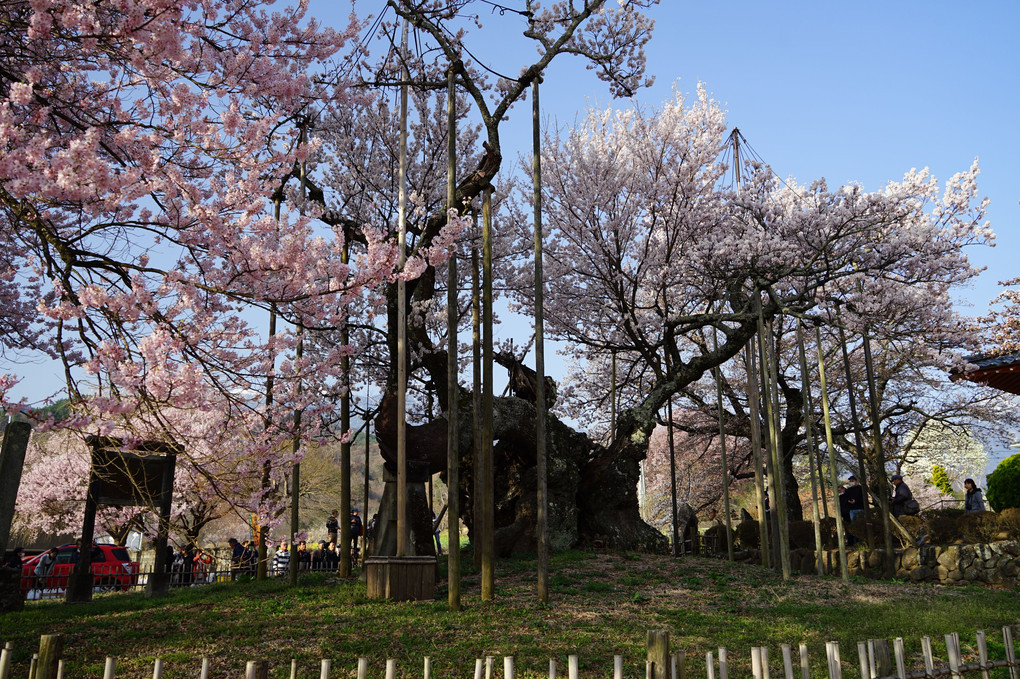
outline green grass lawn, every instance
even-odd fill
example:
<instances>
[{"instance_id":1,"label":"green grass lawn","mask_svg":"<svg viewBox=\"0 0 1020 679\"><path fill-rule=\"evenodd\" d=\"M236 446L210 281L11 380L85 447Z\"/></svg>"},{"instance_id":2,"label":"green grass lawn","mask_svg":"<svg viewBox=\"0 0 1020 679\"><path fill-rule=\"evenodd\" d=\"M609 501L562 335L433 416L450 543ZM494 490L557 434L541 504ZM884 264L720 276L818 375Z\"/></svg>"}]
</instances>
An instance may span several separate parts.
<instances>
[{"instance_id":1,"label":"green grass lawn","mask_svg":"<svg viewBox=\"0 0 1020 679\"><path fill-rule=\"evenodd\" d=\"M364 584L321 574L305 575L295 590L280 581L220 584L178 591L155 601L138 594L103 595L90 604L29 603L23 613L0 615L0 641L14 643L13 677L25 677L40 635L62 632L65 636L66 677L101 677L105 655L118 658L117 677L151 677L153 660L163 658L165 678L197 677L203 656L210 658L213 677L241 677L247 660L269 659L272 677L289 677L291 658L297 658L303 677L318 677L321 657L333 660L332 678L354 676L358 656L369 658L371 677L382 677L387 657L397 659L399 676L421 676L424 655L431 657L435 677L472 677L475 658L495 655L500 678L503 655L515 655L518 677L546 676L550 657L558 660L561 676L566 676L567 655L578 654L582 677L612 677L613 654L625 655L625 677L644 677L644 648L648 629L669 630L674 648L687 652L687 679L705 678L704 654L724 645L730 653L730 677L750 676L750 647L768 646L772 677L782 676L780 644L809 644L814 677L825 676L824 642L840 641L845 677L857 678L857 640L904 637L909 665L922 668L920 637L931 635L937 656L946 656L942 634L959 632L966 662L976 662L975 629L987 629L991 658L1003 658L1001 626L1020 622L1020 593L1014 590L857 581L846 587L831 577L799 576L786 583L773 571L711 559L568 551L551 557L551 605L541 605L535 597L535 560L517 559L497 562L496 601L480 602L478 573L465 553L461 612L449 612L445 579L441 580L436 601L405 603L366 600Z\"/></svg>"}]
</instances>

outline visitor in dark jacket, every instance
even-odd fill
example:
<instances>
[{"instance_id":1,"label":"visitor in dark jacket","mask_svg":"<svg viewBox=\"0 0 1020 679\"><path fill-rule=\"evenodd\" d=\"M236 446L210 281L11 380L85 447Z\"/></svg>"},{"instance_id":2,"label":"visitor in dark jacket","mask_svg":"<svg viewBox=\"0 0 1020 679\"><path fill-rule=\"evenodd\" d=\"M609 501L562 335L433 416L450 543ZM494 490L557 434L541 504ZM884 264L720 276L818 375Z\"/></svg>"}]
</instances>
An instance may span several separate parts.
<instances>
[{"instance_id":1,"label":"visitor in dark jacket","mask_svg":"<svg viewBox=\"0 0 1020 679\"><path fill-rule=\"evenodd\" d=\"M977 487L973 479L967 478L964 483L965 493L965 513L981 512L986 510L981 489Z\"/></svg>"},{"instance_id":2,"label":"visitor in dark jacket","mask_svg":"<svg viewBox=\"0 0 1020 679\"><path fill-rule=\"evenodd\" d=\"M905 506L907 502L913 499L910 489L899 474L893 474L890 479L894 487L894 491L890 501L890 510L893 516L899 517L907 513Z\"/></svg>"}]
</instances>

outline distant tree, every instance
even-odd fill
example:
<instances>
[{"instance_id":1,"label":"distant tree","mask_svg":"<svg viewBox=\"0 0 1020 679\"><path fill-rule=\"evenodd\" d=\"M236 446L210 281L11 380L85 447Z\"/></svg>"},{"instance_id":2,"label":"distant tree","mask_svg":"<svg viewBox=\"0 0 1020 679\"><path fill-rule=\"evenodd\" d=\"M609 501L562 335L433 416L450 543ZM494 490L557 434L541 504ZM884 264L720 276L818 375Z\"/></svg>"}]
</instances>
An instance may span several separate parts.
<instances>
[{"instance_id":1,"label":"distant tree","mask_svg":"<svg viewBox=\"0 0 1020 679\"><path fill-rule=\"evenodd\" d=\"M1016 454L1002 461L987 479L985 495L992 509L997 512L1010 508L1020 507L1020 454Z\"/></svg>"}]
</instances>

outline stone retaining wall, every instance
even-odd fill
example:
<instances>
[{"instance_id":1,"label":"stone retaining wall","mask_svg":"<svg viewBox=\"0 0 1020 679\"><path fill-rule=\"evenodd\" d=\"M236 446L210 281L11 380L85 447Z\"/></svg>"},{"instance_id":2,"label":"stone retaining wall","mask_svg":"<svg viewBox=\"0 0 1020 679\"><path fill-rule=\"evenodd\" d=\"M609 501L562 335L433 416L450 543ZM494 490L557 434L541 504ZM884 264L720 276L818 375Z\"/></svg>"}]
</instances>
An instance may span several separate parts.
<instances>
[{"instance_id":1,"label":"stone retaining wall","mask_svg":"<svg viewBox=\"0 0 1020 679\"><path fill-rule=\"evenodd\" d=\"M1017 586L1020 569L1020 541L1000 541L987 544L924 545L896 551L896 577L916 582L933 582L947 584L974 582L1011 587ZM884 550L851 550L847 552L848 572L852 575L862 575L870 577L881 577L883 569ZM838 564L838 551L827 551L826 558L829 563Z\"/></svg>"}]
</instances>

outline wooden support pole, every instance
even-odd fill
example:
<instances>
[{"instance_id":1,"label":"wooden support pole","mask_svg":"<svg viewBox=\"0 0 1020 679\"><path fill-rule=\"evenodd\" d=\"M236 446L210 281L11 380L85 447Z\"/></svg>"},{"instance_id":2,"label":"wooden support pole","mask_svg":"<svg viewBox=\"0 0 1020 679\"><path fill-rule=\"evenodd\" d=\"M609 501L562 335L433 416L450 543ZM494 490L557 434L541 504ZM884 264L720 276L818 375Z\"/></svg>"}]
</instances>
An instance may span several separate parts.
<instances>
[{"instance_id":1,"label":"wooden support pole","mask_svg":"<svg viewBox=\"0 0 1020 679\"><path fill-rule=\"evenodd\" d=\"M954 633L944 635L947 651L947 655L952 679L961 679L962 675L960 670L961 658L958 639Z\"/></svg>"},{"instance_id":2,"label":"wooden support pole","mask_svg":"<svg viewBox=\"0 0 1020 679\"><path fill-rule=\"evenodd\" d=\"M504 656L504 679L514 679L514 656Z\"/></svg>"},{"instance_id":3,"label":"wooden support pole","mask_svg":"<svg viewBox=\"0 0 1020 679\"><path fill-rule=\"evenodd\" d=\"M480 491L475 510L477 542L475 549L480 551L481 583L481 599L486 602L493 599L495 590L494 579L495 558L494 547L494 494L493 461L493 327L492 216L491 212L492 188L488 187L483 191L482 210L482 236L483 242L482 263L483 363L482 446L479 469L475 471L480 477Z\"/></svg>"},{"instance_id":4,"label":"wooden support pole","mask_svg":"<svg viewBox=\"0 0 1020 679\"><path fill-rule=\"evenodd\" d=\"M555 658L549 658L549 679L556 679L557 675L557 666Z\"/></svg>"},{"instance_id":5,"label":"wooden support pole","mask_svg":"<svg viewBox=\"0 0 1020 679\"><path fill-rule=\"evenodd\" d=\"M477 657L475 667L474 679L483 679L483 659Z\"/></svg>"},{"instance_id":6,"label":"wooden support pole","mask_svg":"<svg viewBox=\"0 0 1020 679\"><path fill-rule=\"evenodd\" d=\"M614 679L623 679L623 656L618 654L614 656Z\"/></svg>"},{"instance_id":7,"label":"wooden support pole","mask_svg":"<svg viewBox=\"0 0 1020 679\"><path fill-rule=\"evenodd\" d=\"M875 675L869 662L868 649L868 644L864 641L858 641L857 644L861 679L875 679Z\"/></svg>"},{"instance_id":8,"label":"wooden support pole","mask_svg":"<svg viewBox=\"0 0 1020 679\"><path fill-rule=\"evenodd\" d=\"M493 675L494 659L492 656L487 656L485 659L485 679L493 679Z\"/></svg>"},{"instance_id":9,"label":"wooden support pole","mask_svg":"<svg viewBox=\"0 0 1020 679\"><path fill-rule=\"evenodd\" d=\"M577 655L568 655L568 679L578 679L579 675L579 659Z\"/></svg>"},{"instance_id":10,"label":"wooden support pole","mask_svg":"<svg viewBox=\"0 0 1020 679\"><path fill-rule=\"evenodd\" d=\"M708 651L706 654L706 679L715 679L715 670L714 655L712 651Z\"/></svg>"},{"instance_id":11,"label":"wooden support pole","mask_svg":"<svg viewBox=\"0 0 1020 679\"><path fill-rule=\"evenodd\" d=\"M358 660L357 679L367 679L368 666L368 662L367 658L359 657Z\"/></svg>"},{"instance_id":12,"label":"wooden support pole","mask_svg":"<svg viewBox=\"0 0 1020 679\"><path fill-rule=\"evenodd\" d=\"M768 656L768 648L763 646L764 647L760 647L761 662L762 668L763 679L770 679L770 674Z\"/></svg>"},{"instance_id":13,"label":"wooden support pole","mask_svg":"<svg viewBox=\"0 0 1020 679\"><path fill-rule=\"evenodd\" d=\"M448 606L451 611L461 611L461 602L460 571L461 571L459 490L460 486L459 415L458 305L457 254L455 243L448 261L448 319L447 377L448 383L447 429L448 531ZM450 211L456 209L456 117L455 72L452 66L448 72L448 173L447 206Z\"/></svg>"},{"instance_id":14,"label":"wooden support pole","mask_svg":"<svg viewBox=\"0 0 1020 679\"><path fill-rule=\"evenodd\" d=\"M804 396L805 416L805 438L807 443L812 502L812 518L815 541L816 570L819 575L825 575L825 564L823 556L823 545L821 532L819 506L818 485L821 479L821 469L816 467L814 433L812 429L812 423L814 416L813 402L811 391L810 373L808 369L801 322L797 318L796 325L796 335L801 376L802 391Z\"/></svg>"},{"instance_id":15,"label":"wooden support pole","mask_svg":"<svg viewBox=\"0 0 1020 679\"><path fill-rule=\"evenodd\" d=\"M431 657L425 655L423 665L423 679L431 679L432 673L432 668Z\"/></svg>"},{"instance_id":16,"label":"wooden support pole","mask_svg":"<svg viewBox=\"0 0 1020 679\"><path fill-rule=\"evenodd\" d=\"M58 667L63 651L63 635L57 634L41 635L38 656L38 663L36 667L35 675L36 679L56 679Z\"/></svg>"},{"instance_id":17,"label":"wooden support pole","mask_svg":"<svg viewBox=\"0 0 1020 679\"><path fill-rule=\"evenodd\" d=\"M385 679L396 679L396 659L389 658L386 662Z\"/></svg>"},{"instance_id":18,"label":"wooden support pole","mask_svg":"<svg viewBox=\"0 0 1020 679\"><path fill-rule=\"evenodd\" d=\"M729 679L728 668L728 650L724 647L720 647L718 650L719 674L719 679Z\"/></svg>"},{"instance_id":19,"label":"wooden support pole","mask_svg":"<svg viewBox=\"0 0 1020 679\"><path fill-rule=\"evenodd\" d=\"M209 679L210 663L208 658L203 658L201 668L200 675L200 679Z\"/></svg>"},{"instance_id":20,"label":"wooden support pole","mask_svg":"<svg viewBox=\"0 0 1020 679\"><path fill-rule=\"evenodd\" d=\"M105 660L104 671L103 679L115 679L116 659L108 656Z\"/></svg>"},{"instance_id":21,"label":"wooden support pole","mask_svg":"<svg viewBox=\"0 0 1020 679\"><path fill-rule=\"evenodd\" d=\"M820 382L820 390L827 449L830 465L830 474L833 490L838 487L838 479L835 458L835 447L833 441L823 352L820 328L816 327L816 336L818 367ZM849 579L844 529L840 511L835 511L836 529L839 554L839 562L841 579L844 584L849 584Z\"/></svg>"},{"instance_id":22,"label":"wooden support pole","mask_svg":"<svg viewBox=\"0 0 1020 679\"><path fill-rule=\"evenodd\" d=\"M745 371L748 388L748 406L751 429L751 443L757 505L761 559L762 566L768 566L770 561L769 555L768 532L768 527L765 510L765 503L764 482L762 470L761 441L758 382L754 347L755 339L753 336L745 348Z\"/></svg>"},{"instance_id":23,"label":"wooden support pole","mask_svg":"<svg viewBox=\"0 0 1020 679\"><path fill-rule=\"evenodd\" d=\"M154 663L153 674L153 679L162 679L163 669L163 664L161 659L157 658Z\"/></svg>"},{"instance_id":24,"label":"wooden support pole","mask_svg":"<svg viewBox=\"0 0 1020 679\"><path fill-rule=\"evenodd\" d=\"M290 679L298 679L298 663L296 658L292 658L291 666Z\"/></svg>"},{"instance_id":25,"label":"wooden support pole","mask_svg":"<svg viewBox=\"0 0 1020 679\"><path fill-rule=\"evenodd\" d=\"M541 181L541 130L539 92L540 77L532 81L533 117L533 166L534 200L535 290L535 338L536 382L536 451L537 497L536 520L537 578L537 596L539 601L545 603L549 602L548 571L549 544L548 533L548 488L546 426L546 391L544 357L544 304L543 241Z\"/></svg>"},{"instance_id":26,"label":"wooden support pole","mask_svg":"<svg viewBox=\"0 0 1020 679\"><path fill-rule=\"evenodd\" d=\"M36 672L39 658L37 653L33 653L30 663L28 679L36 679Z\"/></svg>"},{"instance_id":27,"label":"wooden support pole","mask_svg":"<svg viewBox=\"0 0 1020 679\"><path fill-rule=\"evenodd\" d=\"M761 651L760 647L755 646L751 648L752 670L752 676L756 679L763 679L762 662Z\"/></svg>"},{"instance_id":28,"label":"wooden support pole","mask_svg":"<svg viewBox=\"0 0 1020 679\"><path fill-rule=\"evenodd\" d=\"M808 648L806 643L801 643L799 646L799 650L801 674L801 679L810 679L810 670L808 652Z\"/></svg>"},{"instance_id":29,"label":"wooden support pole","mask_svg":"<svg viewBox=\"0 0 1020 679\"><path fill-rule=\"evenodd\" d=\"M398 279L397 286L398 307L397 316L397 437L397 521L396 554L399 558L407 555L408 531L406 433L406 400L407 380L406 285L403 279ZM406 260L407 176L407 108L409 75L407 65L408 21L404 21L402 29L401 56L403 83L400 88L400 127L398 177L398 263L402 270Z\"/></svg>"},{"instance_id":30,"label":"wooden support pole","mask_svg":"<svg viewBox=\"0 0 1020 679\"><path fill-rule=\"evenodd\" d=\"M716 387L717 412L719 423L723 500L726 535L727 559L731 562L735 561L734 551L730 496L729 492L730 476L726 443L726 438L724 415L722 377L722 366L717 366L713 370ZM718 334L713 330L713 351L718 353ZM672 416L670 412L670 432L672 432ZM671 443L671 464L673 459L672 454L672 440ZM675 478L672 484L675 490ZM672 399L668 402L672 405ZM674 500L674 509L676 504Z\"/></svg>"},{"instance_id":31,"label":"wooden support pole","mask_svg":"<svg viewBox=\"0 0 1020 679\"><path fill-rule=\"evenodd\" d=\"M651 669L651 674L650 679L668 679L669 661L670 652L669 649L669 642L670 636L668 631L664 630L649 630L647 633L647 661L650 665Z\"/></svg>"},{"instance_id":32,"label":"wooden support pole","mask_svg":"<svg viewBox=\"0 0 1020 679\"><path fill-rule=\"evenodd\" d=\"M21 481L28 444L32 428L28 423L11 421L5 425L2 446L0 446L0 555L4 555L8 546L10 531L13 520L16 501Z\"/></svg>"},{"instance_id":33,"label":"wooden support pole","mask_svg":"<svg viewBox=\"0 0 1020 679\"><path fill-rule=\"evenodd\" d=\"M320 679L329 679L330 674L331 670L331 660L323 658L320 664Z\"/></svg>"},{"instance_id":34,"label":"wooden support pole","mask_svg":"<svg viewBox=\"0 0 1020 679\"><path fill-rule=\"evenodd\" d=\"M351 442L346 436L340 443L340 476L339 531L337 548L340 554L339 575L343 578L349 578L352 573L354 555L352 548L351 521L352 509ZM341 355L341 377L342 387L340 405L340 430L345 433L351 430L351 382L350 378L351 364L350 357L346 352ZM348 306L345 310L340 340L341 344L346 347L350 342ZM349 263L349 239L345 239L341 255L343 264ZM370 517L366 514L363 520L367 523ZM368 462L367 457L365 463L367 468Z\"/></svg>"}]
</instances>

